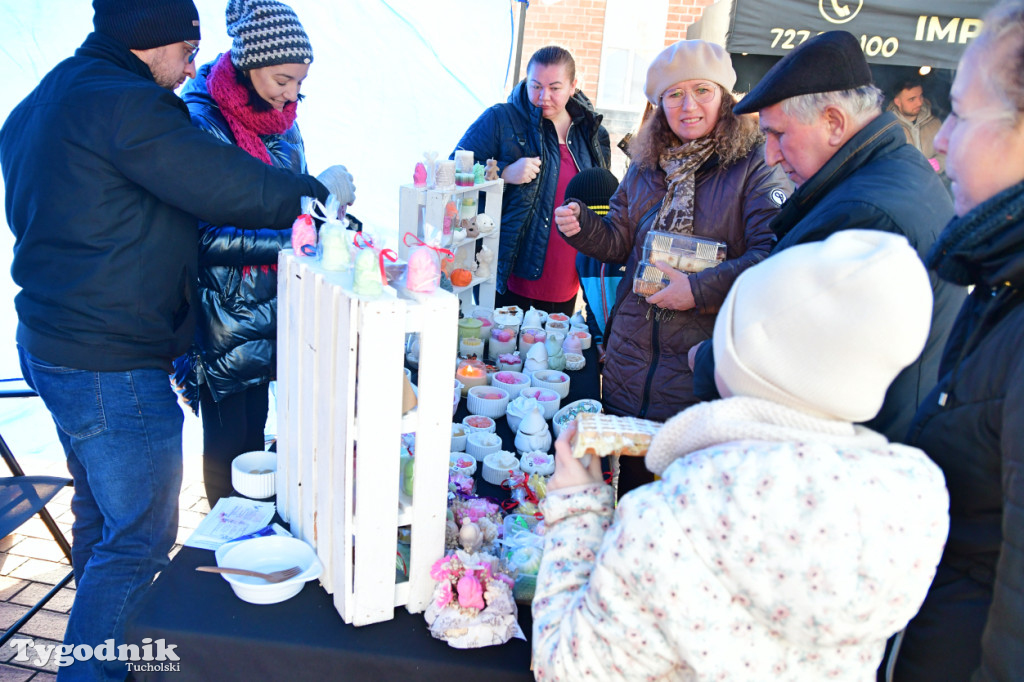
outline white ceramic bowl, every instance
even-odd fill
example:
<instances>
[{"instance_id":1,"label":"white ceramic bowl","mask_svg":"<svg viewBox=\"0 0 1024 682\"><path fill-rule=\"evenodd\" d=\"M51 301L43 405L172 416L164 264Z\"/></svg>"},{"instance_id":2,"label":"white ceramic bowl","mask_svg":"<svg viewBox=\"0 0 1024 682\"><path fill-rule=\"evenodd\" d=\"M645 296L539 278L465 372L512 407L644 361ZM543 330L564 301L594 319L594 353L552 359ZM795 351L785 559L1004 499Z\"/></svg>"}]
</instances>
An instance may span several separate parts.
<instances>
[{"instance_id":1,"label":"white ceramic bowl","mask_svg":"<svg viewBox=\"0 0 1024 682\"><path fill-rule=\"evenodd\" d=\"M566 398L569 394L570 382L569 376L563 372L555 370L540 370L532 374L531 381L533 386L542 388L546 388L556 393L562 399Z\"/></svg>"},{"instance_id":2,"label":"white ceramic bowl","mask_svg":"<svg viewBox=\"0 0 1024 682\"><path fill-rule=\"evenodd\" d=\"M467 415L462 422L468 434L480 432L494 433L496 428L494 419L485 415ZM469 421L481 421L486 425L475 426Z\"/></svg>"},{"instance_id":3,"label":"white ceramic bowl","mask_svg":"<svg viewBox=\"0 0 1024 682\"><path fill-rule=\"evenodd\" d=\"M500 386L477 386L469 389L467 396L467 405L471 414L487 416L496 419L504 415L509 401L509 392ZM495 397L484 397L486 396L497 396Z\"/></svg>"},{"instance_id":4,"label":"white ceramic bowl","mask_svg":"<svg viewBox=\"0 0 1024 682\"><path fill-rule=\"evenodd\" d=\"M506 451L497 451L487 455L482 462L482 476L484 480L495 485L500 485L513 474L520 472L520 463L513 453ZM501 465L500 460L507 460L504 466Z\"/></svg>"},{"instance_id":5,"label":"white ceramic bowl","mask_svg":"<svg viewBox=\"0 0 1024 682\"><path fill-rule=\"evenodd\" d=\"M523 390L531 385L530 377L521 372L515 371L505 370L493 373L490 377L492 385L504 389L508 394L510 401L515 399Z\"/></svg>"},{"instance_id":6,"label":"white ceramic bowl","mask_svg":"<svg viewBox=\"0 0 1024 682\"><path fill-rule=\"evenodd\" d=\"M577 371L581 370L585 367L586 363L584 355L575 353L565 353L565 369L569 371Z\"/></svg>"},{"instance_id":7,"label":"white ceramic bowl","mask_svg":"<svg viewBox=\"0 0 1024 682\"><path fill-rule=\"evenodd\" d=\"M542 387L532 386L520 392L520 396L532 397L536 399L545 419L551 419L560 407L561 398L558 393L550 389Z\"/></svg>"},{"instance_id":8,"label":"white ceramic bowl","mask_svg":"<svg viewBox=\"0 0 1024 682\"><path fill-rule=\"evenodd\" d=\"M458 407L462 394L463 384L456 379L454 382L454 398L452 412L453 417L457 411Z\"/></svg>"},{"instance_id":9,"label":"white ceramic bowl","mask_svg":"<svg viewBox=\"0 0 1024 682\"><path fill-rule=\"evenodd\" d=\"M465 450L468 431L464 424L452 424L451 452L462 452Z\"/></svg>"},{"instance_id":10,"label":"white ceramic bowl","mask_svg":"<svg viewBox=\"0 0 1024 682\"><path fill-rule=\"evenodd\" d=\"M556 333L567 334L570 329L570 325L568 321L549 320L545 324L545 331L549 333Z\"/></svg>"},{"instance_id":11,"label":"white ceramic bowl","mask_svg":"<svg viewBox=\"0 0 1024 682\"><path fill-rule=\"evenodd\" d=\"M565 426L570 422L575 419L576 414L580 412L590 412L599 413L603 411L603 407L599 400L593 399L585 398L567 404L557 411L552 420L552 424L555 437L557 438Z\"/></svg>"},{"instance_id":12,"label":"white ceramic bowl","mask_svg":"<svg viewBox=\"0 0 1024 682\"><path fill-rule=\"evenodd\" d=\"M477 470L477 460L472 456L467 453L461 452L452 452L450 455L450 463L449 467L450 471L461 473L467 476L473 476ZM465 463L467 466L461 466L460 463Z\"/></svg>"},{"instance_id":13,"label":"white ceramic bowl","mask_svg":"<svg viewBox=\"0 0 1024 682\"><path fill-rule=\"evenodd\" d=\"M494 433L479 432L469 434L467 440L466 453L478 461L482 461L486 456L501 449L502 445L501 437Z\"/></svg>"},{"instance_id":14,"label":"white ceramic bowl","mask_svg":"<svg viewBox=\"0 0 1024 682\"><path fill-rule=\"evenodd\" d=\"M277 453L264 451L254 451L240 454L232 461L231 474L232 487L239 493L251 499L265 499L275 495L275 483L277 464Z\"/></svg>"},{"instance_id":15,"label":"white ceramic bowl","mask_svg":"<svg viewBox=\"0 0 1024 682\"><path fill-rule=\"evenodd\" d=\"M583 350L586 350L590 348L592 344L592 337L587 329L578 330L574 329L570 332L570 336L574 336L579 339Z\"/></svg>"},{"instance_id":16,"label":"white ceramic bowl","mask_svg":"<svg viewBox=\"0 0 1024 682\"><path fill-rule=\"evenodd\" d=\"M312 547L306 543L295 538L278 535L249 539L230 546L223 553L217 552L217 566L247 569L262 572L270 572L298 566L302 571L299 575L279 583L269 583L259 578L237 575L221 574L239 598L252 604L270 604L282 602L298 594L306 582L320 577L323 568Z\"/></svg>"}]
</instances>

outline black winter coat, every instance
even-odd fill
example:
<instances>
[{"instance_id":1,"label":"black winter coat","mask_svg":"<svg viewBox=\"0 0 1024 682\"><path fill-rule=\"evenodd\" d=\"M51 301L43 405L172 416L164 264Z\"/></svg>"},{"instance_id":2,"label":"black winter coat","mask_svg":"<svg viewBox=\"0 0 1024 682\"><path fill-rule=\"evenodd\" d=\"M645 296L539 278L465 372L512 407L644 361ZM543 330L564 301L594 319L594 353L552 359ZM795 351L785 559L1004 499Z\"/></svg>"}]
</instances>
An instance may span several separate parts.
<instances>
[{"instance_id":1,"label":"black winter coat","mask_svg":"<svg viewBox=\"0 0 1024 682\"><path fill-rule=\"evenodd\" d=\"M276 374L277 296L277 263L280 250L290 246L291 230L243 230L230 225L217 225L199 221L199 314L195 348L175 362L175 382L193 409L198 409L198 383L205 383L216 401L250 387L269 382ZM196 77L183 88L181 96L188 107L194 125L228 144L238 144L217 104L209 93L207 79L215 61L200 67ZM286 133L261 136L274 166L298 174L306 172L304 145L296 123Z\"/></svg>"},{"instance_id":2,"label":"black winter coat","mask_svg":"<svg viewBox=\"0 0 1024 682\"><path fill-rule=\"evenodd\" d=\"M942 229L954 215L951 200L937 175L920 153L906 141L902 128L893 114L885 112L855 135L813 176L793 193L771 225L779 240L772 253L797 244L820 241L842 229L875 229L903 235L923 260ZM966 293L964 288L940 280L934 272L929 272L934 299L930 332L921 356L899 374L890 386L879 414L865 425L884 434L893 442L903 442L915 411L937 380L940 359L947 336ZM709 343L698 353L696 382L700 398L718 397L712 391L713 359Z\"/></svg>"},{"instance_id":3,"label":"black winter coat","mask_svg":"<svg viewBox=\"0 0 1024 682\"><path fill-rule=\"evenodd\" d=\"M939 574L918 617L908 626L908 644L899 655L923 662L934 661L933 671L920 679L965 679L979 664L977 654L980 637L981 660L973 680L1019 680L1024 672L1024 349L1024 181L985 202L948 225L930 258L941 276L957 283L975 285L956 321L942 359L941 378L916 414L907 443L923 449L943 470L950 495L950 531ZM950 639L961 642L969 637L971 660L947 660L952 653L940 643ZM976 595L981 590L989 599L972 601L955 599L966 590ZM939 628L950 634L935 634ZM972 617L970 609L981 611Z\"/></svg>"},{"instance_id":4,"label":"black winter coat","mask_svg":"<svg viewBox=\"0 0 1024 682\"><path fill-rule=\"evenodd\" d=\"M514 88L506 103L491 106L471 125L458 144L457 149L472 150L477 161L496 158L499 172L522 157L541 157L541 167L538 176L531 182L519 185L506 183L504 187L496 284L499 293L505 293L507 280L510 273L529 280L539 279L543 270L557 189L560 153L557 134L552 123L544 118L540 108L530 103L525 80ZM595 167L608 168L610 161L610 143L608 133L600 124L603 117L595 112L589 100L580 90L567 101L566 109L573 119L567 135L567 144L579 170Z\"/></svg>"},{"instance_id":5,"label":"black winter coat","mask_svg":"<svg viewBox=\"0 0 1024 682\"><path fill-rule=\"evenodd\" d=\"M123 371L142 368L171 369L172 360L189 348L194 336L197 268L196 216L209 222L241 224L253 228L288 228L304 194L326 199L328 190L313 178L274 169L191 125L186 107L174 93L157 85L148 67L119 42L93 32L71 58L60 62L12 112L0 132L0 160L6 185L6 218L16 237L11 275L21 289L15 300L19 321L17 340L29 353L54 364L92 371Z\"/></svg>"}]
</instances>

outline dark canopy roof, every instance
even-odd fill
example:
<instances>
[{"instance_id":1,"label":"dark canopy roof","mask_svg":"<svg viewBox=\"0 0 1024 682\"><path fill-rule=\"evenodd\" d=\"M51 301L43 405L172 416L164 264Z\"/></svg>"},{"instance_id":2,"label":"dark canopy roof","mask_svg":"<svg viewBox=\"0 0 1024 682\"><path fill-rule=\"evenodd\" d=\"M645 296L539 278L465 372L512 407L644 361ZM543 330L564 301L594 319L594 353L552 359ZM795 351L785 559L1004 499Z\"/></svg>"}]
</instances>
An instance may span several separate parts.
<instances>
[{"instance_id":1,"label":"dark canopy roof","mask_svg":"<svg viewBox=\"0 0 1024 682\"><path fill-rule=\"evenodd\" d=\"M954 68L966 45L981 29L981 17L997 0L843 0L719 0L706 8L703 17L687 33L688 37L723 42L729 52L736 54L784 55L809 37L825 31L840 29L848 31L858 38L869 62L877 64Z\"/></svg>"}]
</instances>

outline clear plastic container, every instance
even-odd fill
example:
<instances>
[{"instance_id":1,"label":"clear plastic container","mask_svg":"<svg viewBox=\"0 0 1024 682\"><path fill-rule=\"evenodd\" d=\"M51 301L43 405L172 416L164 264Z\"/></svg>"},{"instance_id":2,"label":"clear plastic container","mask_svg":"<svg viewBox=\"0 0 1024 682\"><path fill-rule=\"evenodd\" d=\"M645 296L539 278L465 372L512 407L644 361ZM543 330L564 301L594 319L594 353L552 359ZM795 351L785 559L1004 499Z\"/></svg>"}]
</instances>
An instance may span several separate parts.
<instances>
[{"instance_id":1,"label":"clear plastic container","mask_svg":"<svg viewBox=\"0 0 1024 682\"><path fill-rule=\"evenodd\" d=\"M727 245L723 242L697 236L658 231L649 231L646 237L642 252L643 258L634 276L633 292L643 296L651 295L666 287L670 280L654 265L658 262L662 262L684 273L696 273L725 261Z\"/></svg>"}]
</instances>

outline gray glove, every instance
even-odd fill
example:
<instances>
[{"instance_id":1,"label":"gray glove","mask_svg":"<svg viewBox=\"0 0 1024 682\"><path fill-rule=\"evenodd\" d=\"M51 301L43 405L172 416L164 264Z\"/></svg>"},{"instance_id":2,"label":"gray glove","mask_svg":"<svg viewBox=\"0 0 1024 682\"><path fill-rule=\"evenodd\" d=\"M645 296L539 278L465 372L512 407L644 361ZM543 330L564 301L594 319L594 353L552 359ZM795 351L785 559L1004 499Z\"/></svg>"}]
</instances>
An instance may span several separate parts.
<instances>
[{"instance_id":1,"label":"gray glove","mask_svg":"<svg viewBox=\"0 0 1024 682\"><path fill-rule=\"evenodd\" d=\"M352 176L343 165L333 165L322 172L317 179L329 189L330 193L338 198L341 206L345 207L355 202L355 187Z\"/></svg>"}]
</instances>

